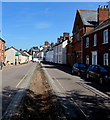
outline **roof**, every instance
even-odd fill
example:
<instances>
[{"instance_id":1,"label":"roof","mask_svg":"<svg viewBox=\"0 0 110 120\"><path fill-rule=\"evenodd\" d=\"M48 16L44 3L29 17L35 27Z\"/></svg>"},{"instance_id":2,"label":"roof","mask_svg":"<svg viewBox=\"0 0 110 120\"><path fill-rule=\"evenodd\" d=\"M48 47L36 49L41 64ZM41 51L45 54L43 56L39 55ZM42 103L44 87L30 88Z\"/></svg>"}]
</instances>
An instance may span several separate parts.
<instances>
[{"instance_id":1,"label":"roof","mask_svg":"<svg viewBox=\"0 0 110 120\"><path fill-rule=\"evenodd\" d=\"M86 33L85 34L84 36L86 36L97 31L107 27L110 26L110 18L100 24L98 26Z\"/></svg>"},{"instance_id":2,"label":"roof","mask_svg":"<svg viewBox=\"0 0 110 120\"><path fill-rule=\"evenodd\" d=\"M17 49L12 46L13 47L11 47L7 49L6 50L6 51L12 48L18 52L21 53L22 56L29 56L27 55L22 51L17 50Z\"/></svg>"},{"instance_id":3,"label":"roof","mask_svg":"<svg viewBox=\"0 0 110 120\"><path fill-rule=\"evenodd\" d=\"M83 24L87 26L97 26L98 25L97 14L98 14L97 11L91 10L79 10L78 8L78 11L81 17Z\"/></svg>"},{"instance_id":4,"label":"roof","mask_svg":"<svg viewBox=\"0 0 110 120\"><path fill-rule=\"evenodd\" d=\"M19 52L23 55L21 56L25 56L29 57L27 54L22 51Z\"/></svg>"},{"instance_id":5,"label":"roof","mask_svg":"<svg viewBox=\"0 0 110 120\"><path fill-rule=\"evenodd\" d=\"M5 44L5 42L1 37L0 40L4 42Z\"/></svg>"}]
</instances>

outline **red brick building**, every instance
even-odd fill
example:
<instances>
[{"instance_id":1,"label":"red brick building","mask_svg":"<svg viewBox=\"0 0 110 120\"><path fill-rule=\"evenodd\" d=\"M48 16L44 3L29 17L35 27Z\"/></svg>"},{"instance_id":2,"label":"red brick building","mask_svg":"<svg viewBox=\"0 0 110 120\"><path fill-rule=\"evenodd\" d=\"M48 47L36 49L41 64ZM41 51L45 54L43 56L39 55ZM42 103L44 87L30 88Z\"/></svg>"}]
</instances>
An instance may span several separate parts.
<instances>
[{"instance_id":1,"label":"red brick building","mask_svg":"<svg viewBox=\"0 0 110 120\"><path fill-rule=\"evenodd\" d=\"M109 8L106 6L105 5L103 9L101 6L98 9L98 19L99 25L97 27L90 31L85 34L83 38L83 59L84 63L89 64L91 64L108 65L106 66L110 65L110 21L109 14L110 16Z\"/></svg>"},{"instance_id":2,"label":"red brick building","mask_svg":"<svg viewBox=\"0 0 110 120\"><path fill-rule=\"evenodd\" d=\"M5 42L1 37L0 40L0 62L4 62L5 58L5 54L4 56L5 52Z\"/></svg>"},{"instance_id":3,"label":"red brick building","mask_svg":"<svg viewBox=\"0 0 110 120\"><path fill-rule=\"evenodd\" d=\"M68 65L72 65L71 66L75 63L77 62L79 63L83 63L84 58L83 60L83 58L85 54L83 56L83 38L84 34L90 31L96 27L102 22L108 19L109 15L109 11L108 6L104 6L104 10L100 5L97 11L91 10L77 10L76 16L74 24L72 34L73 32L73 39L71 43L68 43L67 48L67 61Z\"/></svg>"},{"instance_id":4,"label":"red brick building","mask_svg":"<svg viewBox=\"0 0 110 120\"><path fill-rule=\"evenodd\" d=\"M66 49L67 53L66 52L67 58L66 56L67 60L67 63L66 61L67 65L72 66L73 64L73 55L72 57L73 53L72 54L73 49L72 38L74 37L70 36L67 43Z\"/></svg>"},{"instance_id":5,"label":"red brick building","mask_svg":"<svg viewBox=\"0 0 110 120\"><path fill-rule=\"evenodd\" d=\"M82 38L84 34L92 29L97 26L98 22L97 21L97 11L89 10L77 10L76 16L74 24L72 34L73 32L73 43L72 41L73 46L73 50L72 51L73 55L73 59L72 63L73 62L72 64L77 63L75 62L82 63L83 61L83 40Z\"/></svg>"}]
</instances>

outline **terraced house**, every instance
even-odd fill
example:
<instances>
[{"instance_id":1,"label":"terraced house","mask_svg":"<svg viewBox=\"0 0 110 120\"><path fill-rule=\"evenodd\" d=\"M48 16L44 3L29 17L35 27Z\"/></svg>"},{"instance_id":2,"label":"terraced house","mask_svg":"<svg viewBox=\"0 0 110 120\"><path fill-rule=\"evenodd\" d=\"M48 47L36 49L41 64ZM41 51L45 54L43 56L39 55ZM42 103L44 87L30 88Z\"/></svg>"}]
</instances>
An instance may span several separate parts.
<instances>
[{"instance_id":1,"label":"terraced house","mask_svg":"<svg viewBox=\"0 0 110 120\"><path fill-rule=\"evenodd\" d=\"M73 55L72 53L73 57L73 64L77 62L80 63L84 62L83 61L83 40L82 38L84 34L94 28L98 25L97 18L97 11L89 10L77 10L76 16L74 24L72 34L73 32L73 43L72 41L73 49L72 51Z\"/></svg>"},{"instance_id":2,"label":"terraced house","mask_svg":"<svg viewBox=\"0 0 110 120\"><path fill-rule=\"evenodd\" d=\"M109 14L110 14L108 6L104 6L104 7L103 9L100 5L99 7L96 11L94 10L80 10L78 9L77 11L75 20L72 33L73 33L72 38L73 36L72 42L68 44L67 49L69 52L68 56L67 54L68 60L68 65L72 66L75 62L81 63L85 62L85 58L86 52L87 49L83 48L83 47L85 43L83 43L83 36L90 31L93 30L104 21L108 19L109 18ZM89 59L87 55L86 57L87 57L86 61L88 60L89 62ZM88 41L89 41L87 37L87 44L89 44ZM105 30L105 33L103 34L108 34ZM96 52L92 53L95 54L96 54ZM88 55L90 53L89 51ZM95 35L94 37L96 37Z\"/></svg>"},{"instance_id":3,"label":"terraced house","mask_svg":"<svg viewBox=\"0 0 110 120\"><path fill-rule=\"evenodd\" d=\"M83 38L84 40L83 39L84 46L82 47L84 47L83 51L84 51L83 57L84 63L89 64L102 65L106 66L110 65L110 20L109 16L110 14L109 9L106 5L103 9L100 5L100 8L98 10L98 19L99 25L97 27L90 31L85 34Z\"/></svg>"}]
</instances>

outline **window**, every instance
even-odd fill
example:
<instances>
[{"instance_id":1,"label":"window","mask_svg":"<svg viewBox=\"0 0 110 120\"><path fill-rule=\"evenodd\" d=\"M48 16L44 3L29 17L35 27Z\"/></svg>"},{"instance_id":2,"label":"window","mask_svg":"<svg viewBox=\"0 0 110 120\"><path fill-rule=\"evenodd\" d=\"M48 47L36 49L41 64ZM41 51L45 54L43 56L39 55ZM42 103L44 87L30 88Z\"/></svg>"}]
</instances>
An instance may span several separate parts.
<instances>
[{"instance_id":1,"label":"window","mask_svg":"<svg viewBox=\"0 0 110 120\"><path fill-rule=\"evenodd\" d=\"M92 54L92 65L97 65L97 51L93 51Z\"/></svg>"},{"instance_id":2,"label":"window","mask_svg":"<svg viewBox=\"0 0 110 120\"><path fill-rule=\"evenodd\" d=\"M94 46L98 45L97 44L97 37L95 33L94 35Z\"/></svg>"},{"instance_id":3,"label":"window","mask_svg":"<svg viewBox=\"0 0 110 120\"><path fill-rule=\"evenodd\" d=\"M105 53L103 56L104 65L108 65L108 53Z\"/></svg>"},{"instance_id":4,"label":"window","mask_svg":"<svg viewBox=\"0 0 110 120\"><path fill-rule=\"evenodd\" d=\"M87 37L86 40L86 48L90 47L89 46L89 37Z\"/></svg>"},{"instance_id":5,"label":"window","mask_svg":"<svg viewBox=\"0 0 110 120\"><path fill-rule=\"evenodd\" d=\"M103 31L103 42L104 44L108 43L108 30L109 29Z\"/></svg>"},{"instance_id":6,"label":"window","mask_svg":"<svg viewBox=\"0 0 110 120\"><path fill-rule=\"evenodd\" d=\"M89 64L89 56L87 54L86 59L86 64Z\"/></svg>"}]
</instances>

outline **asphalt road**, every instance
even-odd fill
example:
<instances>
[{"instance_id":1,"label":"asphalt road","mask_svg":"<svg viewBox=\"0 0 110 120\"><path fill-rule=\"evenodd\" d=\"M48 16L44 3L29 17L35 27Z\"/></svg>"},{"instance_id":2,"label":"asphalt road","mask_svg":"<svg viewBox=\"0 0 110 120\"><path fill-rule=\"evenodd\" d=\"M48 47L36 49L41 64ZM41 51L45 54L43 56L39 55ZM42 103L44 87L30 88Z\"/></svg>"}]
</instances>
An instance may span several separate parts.
<instances>
[{"instance_id":1,"label":"asphalt road","mask_svg":"<svg viewBox=\"0 0 110 120\"><path fill-rule=\"evenodd\" d=\"M67 67L59 65L57 65L43 64L43 68L45 68L47 72L48 72L52 79L50 79L50 83L63 107L66 115L68 118L76 120L81 120L85 119L90 120L102 120L100 119L106 120L110 120L110 96L104 93L109 92L110 92L110 89L96 84L91 82L92 81L86 81L77 76L73 75L71 75L71 70Z\"/></svg>"},{"instance_id":2,"label":"asphalt road","mask_svg":"<svg viewBox=\"0 0 110 120\"><path fill-rule=\"evenodd\" d=\"M30 70L34 68L32 67L36 65L36 63L27 63L29 64L16 65L18 66L5 67L2 71L2 112L4 113L7 107L11 101L16 92L18 91L19 87L24 81L23 81L27 76Z\"/></svg>"}]
</instances>

